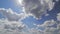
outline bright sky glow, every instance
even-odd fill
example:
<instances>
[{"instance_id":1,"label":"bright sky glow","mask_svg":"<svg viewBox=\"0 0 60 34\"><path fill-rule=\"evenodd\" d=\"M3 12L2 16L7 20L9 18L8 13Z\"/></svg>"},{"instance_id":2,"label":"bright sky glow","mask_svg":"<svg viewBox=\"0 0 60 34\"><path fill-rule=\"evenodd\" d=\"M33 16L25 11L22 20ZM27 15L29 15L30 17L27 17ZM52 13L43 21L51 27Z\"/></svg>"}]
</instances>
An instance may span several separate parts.
<instances>
[{"instance_id":1,"label":"bright sky glow","mask_svg":"<svg viewBox=\"0 0 60 34\"><path fill-rule=\"evenodd\" d=\"M22 4L22 1L24 0L18 0L19 4Z\"/></svg>"}]
</instances>

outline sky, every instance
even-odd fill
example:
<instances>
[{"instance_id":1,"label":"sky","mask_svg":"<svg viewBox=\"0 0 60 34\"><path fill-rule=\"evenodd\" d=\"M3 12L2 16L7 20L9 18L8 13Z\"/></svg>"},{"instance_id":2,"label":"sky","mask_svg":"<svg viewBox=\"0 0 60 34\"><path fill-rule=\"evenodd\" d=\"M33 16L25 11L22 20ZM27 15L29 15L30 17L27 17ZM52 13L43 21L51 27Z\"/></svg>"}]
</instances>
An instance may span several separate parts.
<instances>
[{"instance_id":1,"label":"sky","mask_svg":"<svg viewBox=\"0 0 60 34\"><path fill-rule=\"evenodd\" d=\"M0 0L0 34L60 34L60 0Z\"/></svg>"}]
</instances>

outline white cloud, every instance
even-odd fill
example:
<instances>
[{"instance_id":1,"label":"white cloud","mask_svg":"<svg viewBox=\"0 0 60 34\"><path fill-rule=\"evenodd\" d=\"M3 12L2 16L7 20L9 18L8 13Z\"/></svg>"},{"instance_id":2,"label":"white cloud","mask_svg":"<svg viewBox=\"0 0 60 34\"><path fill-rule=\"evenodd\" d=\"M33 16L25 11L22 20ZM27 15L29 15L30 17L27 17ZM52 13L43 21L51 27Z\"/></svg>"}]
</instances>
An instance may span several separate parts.
<instances>
[{"instance_id":1,"label":"white cloud","mask_svg":"<svg viewBox=\"0 0 60 34\"><path fill-rule=\"evenodd\" d=\"M56 21L52 20L45 21L43 25L42 23L42 26L40 25L36 27L46 27L45 28L45 29L41 31L42 30L38 29L34 28L34 27L30 29L31 28L27 28L27 26L20 21L10 21L7 19L0 19L0 34L60 34L59 31L60 33L60 25L59 23L58 25ZM51 27L47 27L50 26L55 25L53 24L57 24L57 27L58 28ZM36 26L36 24L34 25Z\"/></svg>"},{"instance_id":2,"label":"white cloud","mask_svg":"<svg viewBox=\"0 0 60 34\"><path fill-rule=\"evenodd\" d=\"M35 29L30 28L32 29L28 28L27 27L27 26L20 21L19 22L17 21L10 21L7 19L0 19L0 34L42 34L43 32L34 28Z\"/></svg>"},{"instance_id":3,"label":"white cloud","mask_svg":"<svg viewBox=\"0 0 60 34\"><path fill-rule=\"evenodd\" d=\"M42 27L40 26L44 27L52 26L57 23L56 22L56 20L55 22L52 18L52 20L48 20L46 21L41 25L37 25L37 27Z\"/></svg>"},{"instance_id":4,"label":"white cloud","mask_svg":"<svg viewBox=\"0 0 60 34\"><path fill-rule=\"evenodd\" d=\"M19 21L20 22L14 21L10 21L7 19L0 19L0 34L18 34L23 33L23 32L26 27L26 25Z\"/></svg>"},{"instance_id":5,"label":"white cloud","mask_svg":"<svg viewBox=\"0 0 60 34\"><path fill-rule=\"evenodd\" d=\"M38 25L36 24L34 25L38 27L35 28L40 29L38 28L43 28L42 32L45 34L60 34L60 23L59 21L59 25L57 21L55 21L52 19L53 20L49 20L45 21L42 25Z\"/></svg>"},{"instance_id":6,"label":"white cloud","mask_svg":"<svg viewBox=\"0 0 60 34\"><path fill-rule=\"evenodd\" d=\"M60 13L58 13L57 16L57 20L60 21Z\"/></svg>"},{"instance_id":7,"label":"white cloud","mask_svg":"<svg viewBox=\"0 0 60 34\"><path fill-rule=\"evenodd\" d=\"M55 22L52 18L52 20L45 21L43 25L46 26L51 26L55 24L56 24L56 20Z\"/></svg>"},{"instance_id":8,"label":"white cloud","mask_svg":"<svg viewBox=\"0 0 60 34\"><path fill-rule=\"evenodd\" d=\"M23 15L25 15L24 17L29 16L25 14L22 15L22 14L18 14L12 11L12 9L4 9L4 8L0 8L0 14L2 14L5 18L0 19L0 34L29 34L30 32L32 34L36 32L37 34L41 33L38 30L33 30L32 32L31 30L27 30L31 28L28 28L28 26L22 23L21 20L19 20L19 19L23 19ZM35 32L33 32L33 31L35 31ZM19 18L19 19L18 18ZM34 27L33 27L34 28Z\"/></svg>"},{"instance_id":9,"label":"white cloud","mask_svg":"<svg viewBox=\"0 0 60 34\"><path fill-rule=\"evenodd\" d=\"M19 14L15 12L11 9L10 8L8 9L0 8L0 14L1 14L10 21L19 21L20 18L20 20L25 18L26 17L24 13L21 13Z\"/></svg>"},{"instance_id":10,"label":"white cloud","mask_svg":"<svg viewBox=\"0 0 60 34\"><path fill-rule=\"evenodd\" d=\"M54 4L53 0L45 0L48 5L49 10L52 10L54 6L55 2Z\"/></svg>"},{"instance_id":11,"label":"white cloud","mask_svg":"<svg viewBox=\"0 0 60 34\"><path fill-rule=\"evenodd\" d=\"M22 4L24 8L23 11L24 9L25 13L29 15L29 14L33 14L31 15L37 18L40 18L42 15L47 13L47 10L49 10L49 11L53 9L55 2L54 4L53 0L23 0L22 3Z\"/></svg>"},{"instance_id":12,"label":"white cloud","mask_svg":"<svg viewBox=\"0 0 60 34\"><path fill-rule=\"evenodd\" d=\"M28 26L22 23L21 20L25 18L27 17L25 16L28 16L23 13L17 14L19 13L14 12L13 10L9 8L10 9L0 8L0 14L2 14L5 18L0 19L0 34L25 34L26 33L27 34L27 32L24 31L27 30Z\"/></svg>"},{"instance_id":13,"label":"white cloud","mask_svg":"<svg viewBox=\"0 0 60 34\"><path fill-rule=\"evenodd\" d=\"M45 16L49 16L49 14L45 14Z\"/></svg>"}]
</instances>

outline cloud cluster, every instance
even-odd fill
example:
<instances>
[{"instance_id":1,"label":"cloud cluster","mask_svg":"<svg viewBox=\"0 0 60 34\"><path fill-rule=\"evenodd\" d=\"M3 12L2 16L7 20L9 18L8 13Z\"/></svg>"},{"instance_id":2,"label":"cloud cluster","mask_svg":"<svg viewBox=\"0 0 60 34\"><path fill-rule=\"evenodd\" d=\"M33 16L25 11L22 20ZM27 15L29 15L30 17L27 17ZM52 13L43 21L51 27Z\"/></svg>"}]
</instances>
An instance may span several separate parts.
<instances>
[{"instance_id":1,"label":"cloud cluster","mask_svg":"<svg viewBox=\"0 0 60 34\"><path fill-rule=\"evenodd\" d=\"M35 17L35 18L39 18L44 14L45 14L47 15L45 16L49 15L45 13L47 13L47 10L49 10L49 11L53 9L54 5L54 4L53 0L23 0L23 4L22 4L24 9L22 10L26 12L22 13L19 14L15 12L11 9L10 8L8 9L0 8L0 14L1 14L6 18L4 19L0 19L0 34L60 34L60 22L55 21L52 19L53 20L48 20L43 23L42 25L38 25L34 24L36 27L37 28L32 27L34 28L29 28L27 25L22 23L20 19L23 19L29 15L31 15ZM60 21L60 13L58 13L57 18L58 21ZM43 30L38 29L40 28L43 28Z\"/></svg>"},{"instance_id":2,"label":"cloud cluster","mask_svg":"<svg viewBox=\"0 0 60 34\"><path fill-rule=\"evenodd\" d=\"M60 22L55 21L52 19L52 20L48 20L44 22L42 25L37 25L35 24L37 27L35 28L34 26L33 28L30 28L25 24L22 23L21 20L19 21L19 19L23 18L21 14L18 14L12 11L11 9L4 9L2 8L0 9L0 13L3 14L3 16L5 16L5 19L0 19L0 34L60 34ZM60 16L59 12L57 18ZM39 28L43 28L43 30L39 29ZM57 20L59 20L58 18ZM19 16L17 17L17 16ZM19 19L18 18L19 17Z\"/></svg>"},{"instance_id":3,"label":"cloud cluster","mask_svg":"<svg viewBox=\"0 0 60 34\"><path fill-rule=\"evenodd\" d=\"M14 21L10 21L7 19L0 19L0 34L22 34L23 32L26 27L26 25L19 21L20 22Z\"/></svg>"},{"instance_id":4,"label":"cloud cluster","mask_svg":"<svg viewBox=\"0 0 60 34\"><path fill-rule=\"evenodd\" d=\"M42 27L45 29L44 30L40 30L35 28L34 27L30 29L29 28L28 29L26 25L21 22L14 21L10 21L7 19L0 19L0 34L60 34L60 21L59 24L55 21L53 20L49 20L44 22L44 24L38 26L37 24L37 28ZM57 27L54 26L54 24L58 24L56 25ZM45 27L46 28L44 28L44 27Z\"/></svg>"},{"instance_id":5,"label":"cloud cluster","mask_svg":"<svg viewBox=\"0 0 60 34\"><path fill-rule=\"evenodd\" d=\"M54 0L24 0L22 1L22 5L24 8L23 9L26 14L30 15L30 14L36 18L39 18L43 15L47 13L47 9L49 11L53 9L55 2L52 1Z\"/></svg>"},{"instance_id":6,"label":"cloud cluster","mask_svg":"<svg viewBox=\"0 0 60 34\"><path fill-rule=\"evenodd\" d=\"M45 24L40 25L36 25L38 30L38 28L43 28L43 30L42 30L44 34L60 34L59 31L60 33L60 22L52 20L48 20L43 23Z\"/></svg>"},{"instance_id":7,"label":"cloud cluster","mask_svg":"<svg viewBox=\"0 0 60 34\"><path fill-rule=\"evenodd\" d=\"M18 21L19 19L23 19L25 15L26 14L21 13L19 14L15 12L10 8L8 9L0 8L0 14L1 14L10 21Z\"/></svg>"},{"instance_id":8,"label":"cloud cluster","mask_svg":"<svg viewBox=\"0 0 60 34\"><path fill-rule=\"evenodd\" d=\"M2 14L5 18L0 19L0 34L32 34L36 33L37 34L41 33L41 32L35 29L30 28L32 29L28 28L29 27L25 24L22 24L24 23L20 21L22 20L19 20L25 17L24 13L23 15L21 14L16 13L13 11L11 11L13 10L9 8L9 9L0 8L0 14ZM22 16L24 15L24 17Z\"/></svg>"},{"instance_id":9,"label":"cloud cluster","mask_svg":"<svg viewBox=\"0 0 60 34\"><path fill-rule=\"evenodd\" d=\"M42 34L44 32L34 29L30 28L32 29L27 28L27 26L21 22L14 21L10 21L7 19L0 19L0 34Z\"/></svg>"},{"instance_id":10,"label":"cloud cluster","mask_svg":"<svg viewBox=\"0 0 60 34\"><path fill-rule=\"evenodd\" d=\"M21 13L19 14L15 12L11 9L9 8L10 9L0 8L0 14L2 14L5 18L0 19L0 34L25 34L24 30L28 29L27 28L27 25L26 25L22 23L24 22L20 21L26 17L25 14Z\"/></svg>"}]
</instances>

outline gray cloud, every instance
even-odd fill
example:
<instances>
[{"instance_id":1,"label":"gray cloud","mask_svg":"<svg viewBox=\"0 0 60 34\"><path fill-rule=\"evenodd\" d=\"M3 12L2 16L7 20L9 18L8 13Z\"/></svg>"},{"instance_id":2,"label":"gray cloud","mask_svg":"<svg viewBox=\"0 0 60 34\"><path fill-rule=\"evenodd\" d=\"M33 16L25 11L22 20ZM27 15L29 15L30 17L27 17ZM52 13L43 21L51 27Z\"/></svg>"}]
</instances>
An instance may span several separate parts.
<instances>
[{"instance_id":1,"label":"gray cloud","mask_svg":"<svg viewBox=\"0 0 60 34\"><path fill-rule=\"evenodd\" d=\"M21 22L14 21L10 21L6 19L0 19L0 34L11 34L9 33L14 34L18 34L23 33L23 32L26 27L26 25Z\"/></svg>"},{"instance_id":2,"label":"gray cloud","mask_svg":"<svg viewBox=\"0 0 60 34\"><path fill-rule=\"evenodd\" d=\"M39 18L44 14L48 13L47 12L48 9L49 11L53 9L54 5L54 4L53 0L23 0L22 3L22 4L24 8L23 10L25 10L25 13L28 14L32 14L34 17Z\"/></svg>"},{"instance_id":3,"label":"gray cloud","mask_svg":"<svg viewBox=\"0 0 60 34\"><path fill-rule=\"evenodd\" d=\"M10 21L7 19L0 19L0 34L42 34L44 32L34 29L30 28L32 29L27 28L26 25L20 22L14 21Z\"/></svg>"}]
</instances>

